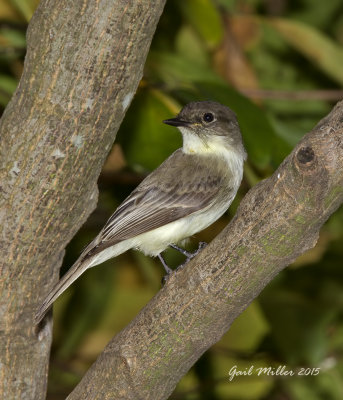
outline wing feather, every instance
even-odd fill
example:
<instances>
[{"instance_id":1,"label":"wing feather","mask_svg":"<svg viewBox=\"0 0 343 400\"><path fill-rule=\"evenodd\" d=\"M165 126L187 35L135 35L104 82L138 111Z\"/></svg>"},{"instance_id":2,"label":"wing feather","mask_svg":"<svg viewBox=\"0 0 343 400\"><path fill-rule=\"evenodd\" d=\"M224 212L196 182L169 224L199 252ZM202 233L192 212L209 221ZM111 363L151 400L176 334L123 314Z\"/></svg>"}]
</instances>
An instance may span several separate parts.
<instances>
[{"instance_id":1,"label":"wing feather","mask_svg":"<svg viewBox=\"0 0 343 400\"><path fill-rule=\"evenodd\" d=\"M169 157L159 168L162 178L157 181L155 171L146 178L122 203L108 221L92 245L87 248L89 255L93 255L119 242L157 228L182 218L211 205L222 186L222 176L219 171L214 170L205 165L197 165L197 169L206 169L206 174L200 173L194 173L183 180L184 170L175 171L175 159L172 163ZM173 157L182 157L183 155L176 152Z\"/></svg>"}]
</instances>

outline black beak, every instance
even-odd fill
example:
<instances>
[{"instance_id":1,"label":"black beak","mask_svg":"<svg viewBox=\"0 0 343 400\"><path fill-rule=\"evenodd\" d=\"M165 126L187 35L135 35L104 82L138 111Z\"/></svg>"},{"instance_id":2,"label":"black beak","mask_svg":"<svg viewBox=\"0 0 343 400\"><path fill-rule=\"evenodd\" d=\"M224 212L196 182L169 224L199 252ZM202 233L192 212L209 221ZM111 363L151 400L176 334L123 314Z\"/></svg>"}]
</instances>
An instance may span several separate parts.
<instances>
[{"instance_id":1,"label":"black beak","mask_svg":"<svg viewBox=\"0 0 343 400\"><path fill-rule=\"evenodd\" d=\"M190 123L186 121L182 120L178 117L176 117L174 118L168 119L163 121L163 123L173 126L178 127L182 126L184 127L190 125Z\"/></svg>"}]
</instances>

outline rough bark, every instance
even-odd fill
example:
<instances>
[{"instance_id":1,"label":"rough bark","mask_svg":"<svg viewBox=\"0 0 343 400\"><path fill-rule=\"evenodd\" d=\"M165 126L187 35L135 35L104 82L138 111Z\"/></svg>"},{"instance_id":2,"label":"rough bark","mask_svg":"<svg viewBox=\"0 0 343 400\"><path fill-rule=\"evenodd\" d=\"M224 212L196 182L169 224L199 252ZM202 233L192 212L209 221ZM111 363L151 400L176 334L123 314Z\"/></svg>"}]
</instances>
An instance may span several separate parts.
<instances>
[{"instance_id":1,"label":"rough bark","mask_svg":"<svg viewBox=\"0 0 343 400\"><path fill-rule=\"evenodd\" d=\"M0 398L8 400L15 399L45 399L47 370L51 337L51 323L47 323L40 332L33 327L33 315L39 304L58 278L58 272L66 245L94 208L97 200L96 182L104 160L115 138L116 132L141 78L145 59L165 0L148 0L144 1L112 0L42 0L30 24L27 35L28 45L23 75L19 85L1 120L0 215L1 232L0 243L0 335Z\"/></svg>"},{"instance_id":2,"label":"rough bark","mask_svg":"<svg viewBox=\"0 0 343 400\"><path fill-rule=\"evenodd\" d=\"M177 383L198 358L228 330L232 322L250 303L273 278L277 273L316 243L320 227L341 204L343 199L343 101L309 133L305 136L272 176L252 188L243 200L233 220L214 241L185 267L172 275L162 289L144 308L131 323L113 338L73 392L69 395L68 400L125 399L167 399Z\"/></svg>"}]
</instances>

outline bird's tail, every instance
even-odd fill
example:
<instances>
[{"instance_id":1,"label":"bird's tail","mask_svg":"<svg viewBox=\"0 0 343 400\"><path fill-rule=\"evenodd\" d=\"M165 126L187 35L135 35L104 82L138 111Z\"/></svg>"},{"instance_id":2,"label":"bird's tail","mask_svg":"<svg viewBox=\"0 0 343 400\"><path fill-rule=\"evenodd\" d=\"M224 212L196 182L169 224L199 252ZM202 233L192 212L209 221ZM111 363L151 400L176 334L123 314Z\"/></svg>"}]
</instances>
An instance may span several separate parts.
<instances>
[{"instance_id":1,"label":"bird's tail","mask_svg":"<svg viewBox=\"0 0 343 400\"><path fill-rule=\"evenodd\" d=\"M92 266L93 259L91 258L84 260L82 256L81 256L68 271L54 287L50 292L36 313L34 319L35 324L38 325L45 315L48 310L57 298L78 278L84 271Z\"/></svg>"}]
</instances>

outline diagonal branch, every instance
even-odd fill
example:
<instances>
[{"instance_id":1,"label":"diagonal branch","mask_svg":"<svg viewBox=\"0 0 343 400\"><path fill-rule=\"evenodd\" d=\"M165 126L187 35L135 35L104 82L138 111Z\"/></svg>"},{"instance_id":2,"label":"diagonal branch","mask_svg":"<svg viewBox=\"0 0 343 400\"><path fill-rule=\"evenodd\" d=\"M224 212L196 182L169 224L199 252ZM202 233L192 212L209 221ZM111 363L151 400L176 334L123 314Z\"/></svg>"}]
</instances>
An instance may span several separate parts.
<instances>
[{"instance_id":1,"label":"diagonal branch","mask_svg":"<svg viewBox=\"0 0 343 400\"><path fill-rule=\"evenodd\" d=\"M321 227L329 217L343 202L343 102L340 102L313 130L305 136L272 176L252 188L243 200L234 218L215 240L183 269L178 271L170 277L167 283L126 328L113 338L76 388L69 396L69 400L92 400L108 398L123 399L167 399L180 379L203 353L227 331L233 321L250 303L273 278L277 273L292 262L301 254L315 245Z\"/></svg>"}]
</instances>

